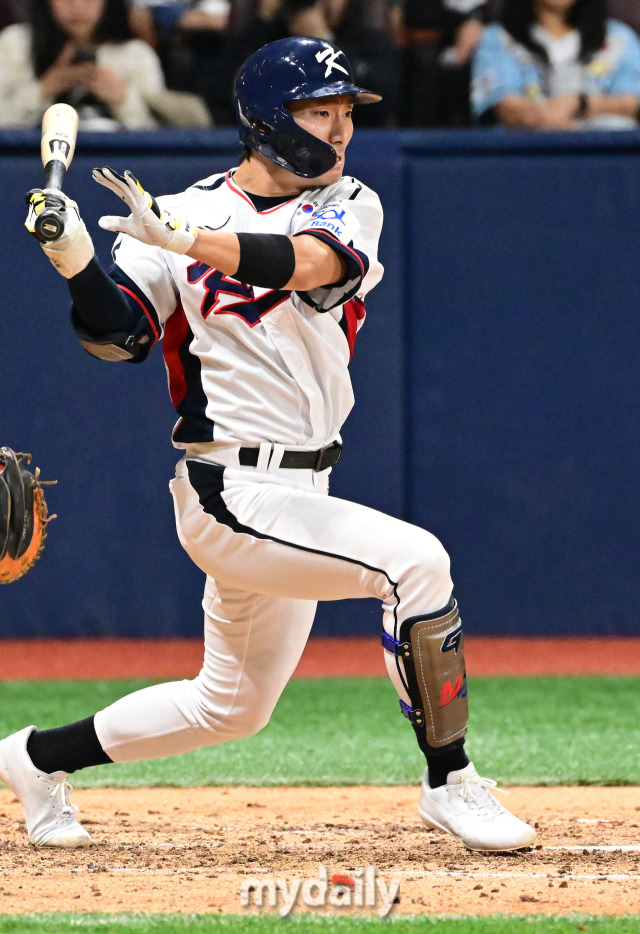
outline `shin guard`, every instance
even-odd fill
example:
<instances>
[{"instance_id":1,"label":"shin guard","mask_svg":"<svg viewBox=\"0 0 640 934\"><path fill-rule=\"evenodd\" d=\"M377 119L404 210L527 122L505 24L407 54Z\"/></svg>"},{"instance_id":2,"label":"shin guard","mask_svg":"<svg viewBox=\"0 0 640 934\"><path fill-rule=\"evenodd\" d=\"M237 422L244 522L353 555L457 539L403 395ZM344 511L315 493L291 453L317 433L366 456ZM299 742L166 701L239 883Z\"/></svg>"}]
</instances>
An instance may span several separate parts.
<instances>
[{"instance_id":1,"label":"shin guard","mask_svg":"<svg viewBox=\"0 0 640 934\"><path fill-rule=\"evenodd\" d=\"M421 749L426 753L428 749L438 749L464 737L468 723L468 708L463 634L456 601L452 599L449 605L437 614L412 617L403 621L400 627L400 640L397 641L384 631L382 638L384 648L395 655L411 701L411 708L400 699L401 710L414 727Z\"/></svg>"}]
</instances>

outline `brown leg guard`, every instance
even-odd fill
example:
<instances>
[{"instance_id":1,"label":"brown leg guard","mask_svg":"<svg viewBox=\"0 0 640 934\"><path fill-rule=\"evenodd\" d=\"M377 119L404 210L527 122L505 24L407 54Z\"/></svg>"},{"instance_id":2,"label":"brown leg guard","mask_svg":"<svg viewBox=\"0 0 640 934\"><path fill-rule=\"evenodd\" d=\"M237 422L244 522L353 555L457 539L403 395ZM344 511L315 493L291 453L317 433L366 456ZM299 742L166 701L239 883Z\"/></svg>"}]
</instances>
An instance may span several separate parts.
<instances>
[{"instance_id":1,"label":"brown leg guard","mask_svg":"<svg viewBox=\"0 0 640 934\"><path fill-rule=\"evenodd\" d=\"M447 747L462 745L468 722L468 708L463 634L456 601L452 598L448 607L438 613L408 618L400 626L400 640L396 641L385 632L381 640L385 649L395 654L404 671L406 685L412 706L410 707L400 700L401 711L413 725L420 747L425 754Z\"/></svg>"}]
</instances>

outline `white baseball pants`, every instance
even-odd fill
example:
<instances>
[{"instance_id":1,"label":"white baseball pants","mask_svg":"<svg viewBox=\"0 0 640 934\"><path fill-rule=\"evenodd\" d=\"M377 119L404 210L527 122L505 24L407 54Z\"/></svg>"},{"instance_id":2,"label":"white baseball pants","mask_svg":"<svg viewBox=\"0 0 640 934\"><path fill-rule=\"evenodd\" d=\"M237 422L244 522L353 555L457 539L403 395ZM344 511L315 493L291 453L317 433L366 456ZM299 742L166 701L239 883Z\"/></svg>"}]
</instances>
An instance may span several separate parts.
<instances>
[{"instance_id":1,"label":"white baseball pants","mask_svg":"<svg viewBox=\"0 0 640 934\"><path fill-rule=\"evenodd\" d=\"M268 465L262 455L257 467L219 466L183 457L171 482L179 539L190 557L207 575L203 602L205 651L203 668L196 678L153 686L126 696L95 715L95 726L101 745L114 762L123 762L164 757L251 735L264 727L297 664L310 633L318 599L377 598L382 604L384 629L398 639L398 625L408 617L436 612L447 605L452 591L448 555L437 539L427 531L364 506L327 496L329 471L279 469L277 455ZM401 699L410 704L399 674L395 657L384 652L388 671Z\"/></svg>"}]
</instances>

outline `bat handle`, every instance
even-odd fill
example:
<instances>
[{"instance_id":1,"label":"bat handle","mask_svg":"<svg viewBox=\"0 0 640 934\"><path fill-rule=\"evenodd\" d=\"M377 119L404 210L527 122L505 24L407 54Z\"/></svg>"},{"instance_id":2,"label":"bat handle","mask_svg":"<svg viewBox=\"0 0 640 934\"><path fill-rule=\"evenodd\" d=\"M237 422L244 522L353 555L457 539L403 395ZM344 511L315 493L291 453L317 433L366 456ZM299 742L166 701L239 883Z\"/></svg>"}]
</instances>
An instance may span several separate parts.
<instances>
[{"instance_id":1,"label":"bat handle","mask_svg":"<svg viewBox=\"0 0 640 934\"><path fill-rule=\"evenodd\" d=\"M34 224L35 235L42 243L59 239L63 235L65 223L64 216L58 208L53 207L47 208L45 208L37 217ZM55 159L49 161L45 168L45 188L60 191L66 170L65 164L60 160Z\"/></svg>"},{"instance_id":2,"label":"bat handle","mask_svg":"<svg viewBox=\"0 0 640 934\"><path fill-rule=\"evenodd\" d=\"M47 164L45 168L45 188L61 190L66 171L66 166L61 160L55 159L51 159Z\"/></svg>"}]
</instances>

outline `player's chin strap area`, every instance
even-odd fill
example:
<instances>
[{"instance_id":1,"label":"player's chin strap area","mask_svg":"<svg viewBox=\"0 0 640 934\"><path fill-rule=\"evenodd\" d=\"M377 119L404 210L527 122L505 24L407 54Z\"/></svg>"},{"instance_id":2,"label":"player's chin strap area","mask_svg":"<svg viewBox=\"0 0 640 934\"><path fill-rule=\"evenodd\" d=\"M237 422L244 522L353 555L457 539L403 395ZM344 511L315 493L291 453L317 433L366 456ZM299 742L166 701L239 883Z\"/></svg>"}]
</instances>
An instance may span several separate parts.
<instances>
[{"instance_id":1,"label":"player's chin strap area","mask_svg":"<svg viewBox=\"0 0 640 934\"><path fill-rule=\"evenodd\" d=\"M385 650L395 655L403 665L412 707L400 700L401 712L412 723L420 745L424 750L426 744L432 748L443 747L464 736L468 723L468 710L463 633L456 600L452 598L448 606L438 613L412 617L403 621L400 626L400 640L396 640L384 631L382 635L382 643Z\"/></svg>"}]
</instances>

